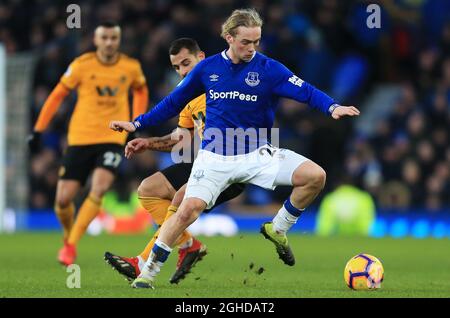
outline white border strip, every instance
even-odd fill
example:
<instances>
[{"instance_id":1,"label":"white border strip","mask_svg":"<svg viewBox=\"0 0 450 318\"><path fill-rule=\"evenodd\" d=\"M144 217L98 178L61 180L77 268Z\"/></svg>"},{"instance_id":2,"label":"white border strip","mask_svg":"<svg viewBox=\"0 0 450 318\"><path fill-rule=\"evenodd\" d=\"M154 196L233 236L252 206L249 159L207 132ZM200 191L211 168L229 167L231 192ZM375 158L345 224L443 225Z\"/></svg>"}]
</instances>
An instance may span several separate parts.
<instances>
[{"instance_id":1,"label":"white border strip","mask_svg":"<svg viewBox=\"0 0 450 318\"><path fill-rule=\"evenodd\" d=\"M7 70L6 59L6 51L4 45L0 44L0 233L3 232L4 228L3 224L4 220L4 216L6 205L5 198L6 200L5 193L6 189L5 185L6 179L6 117L6 74Z\"/></svg>"}]
</instances>

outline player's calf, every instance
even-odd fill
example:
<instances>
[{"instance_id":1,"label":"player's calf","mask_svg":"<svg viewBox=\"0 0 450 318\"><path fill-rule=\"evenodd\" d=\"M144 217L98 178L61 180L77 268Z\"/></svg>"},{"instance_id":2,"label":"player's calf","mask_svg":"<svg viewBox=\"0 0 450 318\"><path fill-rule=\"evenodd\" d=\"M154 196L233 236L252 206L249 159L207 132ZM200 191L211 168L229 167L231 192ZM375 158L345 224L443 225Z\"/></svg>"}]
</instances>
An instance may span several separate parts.
<instances>
[{"instance_id":1,"label":"player's calf","mask_svg":"<svg viewBox=\"0 0 450 318\"><path fill-rule=\"evenodd\" d=\"M294 187L291 197L292 204L301 209L306 208L315 198L320 192L324 188L326 180L326 174L324 170L318 165L311 161L308 161L297 167L292 176L292 183Z\"/></svg>"}]
</instances>

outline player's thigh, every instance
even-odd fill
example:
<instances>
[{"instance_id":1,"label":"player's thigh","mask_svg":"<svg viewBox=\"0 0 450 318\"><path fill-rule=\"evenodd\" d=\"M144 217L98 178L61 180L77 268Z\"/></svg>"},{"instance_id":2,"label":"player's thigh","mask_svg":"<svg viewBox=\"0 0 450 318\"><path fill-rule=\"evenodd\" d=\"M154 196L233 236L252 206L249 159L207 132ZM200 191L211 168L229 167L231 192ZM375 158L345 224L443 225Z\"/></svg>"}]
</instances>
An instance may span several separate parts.
<instances>
[{"instance_id":1,"label":"player's thigh","mask_svg":"<svg viewBox=\"0 0 450 318\"><path fill-rule=\"evenodd\" d=\"M106 169L102 167L98 167L93 170L91 185L90 192L94 194L98 197L102 197L111 187L113 183L115 178L115 174L110 170Z\"/></svg>"},{"instance_id":2,"label":"player's thigh","mask_svg":"<svg viewBox=\"0 0 450 318\"><path fill-rule=\"evenodd\" d=\"M77 180L69 180L59 179L57 185L56 196L55 201L56 205L63 208L68 206L73 200L77 194L81 187L81 183Z\"/></svg>"},{"instance_id":3,"label":"player's thigh","mask_svg":"<svg viewBox=\"0 0 450 318\"><path fill-rule=\"evenodd\" d=\"M235 183L233 184L232 184L221 193L220 194L215 203L213 207L204 211L206 213L223 203L231 200L237 197L238 196L245 190L246 184L242 183Z\"/></svg>"},{"instance_id":4,"label":"player's thigh","mask_svg":"<svg viewBox=\"0 0 450 318\"><path fill-rule=\"evenodd\" d=\"M225 190L230 184L234 174L240 164L240 162L224 156L220 156L204 150L200 150L193 166L187 185L185 196L185 198L196 198L206 202L206 208L209 209L214 205L221 192Z\"/></svg>"},{"instance_id":5,"label":"player's thigh","mask_svg":"<svg viewBox=\"0 0 450 318\"><path fill-rule=\"evenodd\" d=\"M92 145L93 150L95 153L95 166L93 170L92 177L91 187L90 191L99 197L102 197L106 191L108 191L113 183L116 175L118 171L120 164L122 161L123 146L119 144L100 144L96 145Z\"/></svg>"},{"instance_id":6,"label":"player's thigh","mask_svg":"<svg viewBox=\"0 0 450 318\"><path fill-rule=\"evenodd\" d=\"M190 176L193 165L193 163L178 163L161 170L162 175L163 174L175 191L177 191L186 184Z\"/></svg>"},{"instance_id":7,"label":"player's thigh","mask_svg":"<svg viewBox=\"0 0 450 318\"><path fill-rule=\"evenodd\" d=\"M102 168L106 170L109 170L112 174L116 174L122 161L123 157L123 146L119 144L100 144L96 145L92 145L92 150L95 154L95 168Z\"/></svg>"},{"instance_id":8,"label":"player's thigh","mask_svg":"<svg viewBox=\"0 0 450 318\"><path fill-rule=\"evenodd\" d=\"M160 172L156 172L142 181L137 189L139 197L155 197L168 200L172 200L173 197L176 191L171 184L164 175Z\"/></svg>"},{"instance_id":9,"label":"player's thigh","mask_svg":"<svg viewBox=\"0 0 450 318\"><path fill-rule=\"evenodd\" d=\"M174 198L175 194L188 180L192 167L192 163L178 163L164 169L143 180L138 189L139 196L144 197L156 197L171 200Z\"/></svg>"},{"instance_id":10,"label":"player's thigh","mask_svg":"<svg viewBox=\"0 0 450 318\"><path fill-rule=\"evenodd\" d=\"M87 178L95 166L96 156L95 147L88 145L86 146L69 146L66 150L63 156L62 163L59 172L59 176L60 180L67 181L78 181L82 187L86 182Z\"/></svg>"},{"instance_id":11,"label":"player's thigh","mask_svg":"<svg viewBox=\"0 0 450 318\"><path fill-rule=\"evenodd\" d=\"M303 186L308 184L314 186L321 188L325 185L326 174L323 168L314 162L310 160L308 160L297 167L292 174L292 186Z\"/></svg>"},{"instance_id":12,"label":"player's thigh","mask_svg":"<svg viewBox=\"0 0 450 318\"><path fill-rule=\"evenodd\" d=\"M252 158L245 169L251 172L250 177L244 181L264 188L273 190L280 185L294 185L293 180L294 171L300 166L309 161L309 159L288 149L279 148L269 145L265 145L252 154Z\"/></svg>"},{"instance_id":13,"label":"player's thigh","mask_svg":"<svg viewBox=\"0 0 450 318\"><path fill-rule=\"evenodd\" d=\"M279 156L277 165L278 169L274 182L274 186L282 185L299 186L299 182L303 182L303 174L298 174L299 171L305 171L309 169L307 168L318 166L309 159L293 151L286 149L280 149Z\"/></svg>"}]
</instances>

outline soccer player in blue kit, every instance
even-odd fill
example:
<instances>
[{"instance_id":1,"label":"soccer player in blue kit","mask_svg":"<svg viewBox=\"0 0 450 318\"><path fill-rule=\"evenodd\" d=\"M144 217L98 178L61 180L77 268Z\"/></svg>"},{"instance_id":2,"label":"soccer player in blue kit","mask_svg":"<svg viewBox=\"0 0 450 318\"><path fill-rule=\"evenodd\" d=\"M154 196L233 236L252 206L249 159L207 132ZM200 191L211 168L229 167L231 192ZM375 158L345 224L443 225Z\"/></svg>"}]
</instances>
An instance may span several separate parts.
<instances>
[{"instance_id":1,"label":"soccer player in blue kit","mask_svg":"<svg viewBox=\"0 0 450 318\"><path fill-rule=\"evenodd\" d=\"M184 198L177 212L162 225L159 236L143 270L132 284L133 288L153 288L155 278L168 257L177 238L187 227L197 219L203 210L212 206L221 192L233 183L249 183L273 190L279 185L291 185L294 189L272 221L262 225L261 233L275 245L277 253L284 263L291 266L296 262L285 234L297 221L300 215L324 187L326 176L325 171L317 164L301 155L289 150L272 146L266 132L272 128L277 102L280 97L290 98L309 105L336 119L346 116L359 116L359 110L352 106L341 106L329 96L302 80L282 64L256 51L261 39L262 20L254 9L242 9L234 11L222 26L222 37L229 43L229 48L200 62L175 89L149 112L136 118L134 122L112 121L109 126L112 130L133 132L161 123L177 115L190 100L206 92L206 118L204 138L191 172ZM244 136L236 136L236 131L244 132Z\"/></svg>"}]
</instances>

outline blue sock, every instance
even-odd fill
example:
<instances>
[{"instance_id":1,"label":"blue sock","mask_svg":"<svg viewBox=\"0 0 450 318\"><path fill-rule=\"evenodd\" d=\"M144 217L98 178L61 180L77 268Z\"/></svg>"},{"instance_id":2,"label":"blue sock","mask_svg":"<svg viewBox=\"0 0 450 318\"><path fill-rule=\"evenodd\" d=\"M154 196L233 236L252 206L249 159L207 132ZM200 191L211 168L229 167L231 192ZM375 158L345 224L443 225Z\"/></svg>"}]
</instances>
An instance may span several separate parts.
<instances>
[{"instance_id":1,"label":"blue sock","mask_svg":"<svg viewBox=\"0 0 450 318\"><path fill-rule=\"evenodd\" d=\"M305 209L299 209L293 206L291 202L289 197L284 203L283 205L286 210L291 214L296 217L299 217L304 210Z\"/></svg>"},{"instance_id":2,"label":"blue sock","mask_svg":"<svg viewBox=\"0 0 450 318\"><path fill-rule=\"evenodd\" d=\"M157 239L152 249L152 252L154 256L154 261L157 262L163 263L166 261L172 250L171 248L164 243Z\"/></svg>"},{"instance_id":3,"label":"blue sock","mask_svg":"<svg viewBox=\"0 0 450 318\"><path fill-rule=\"evenodd\" d=\"M169 246L157 239L154 245L147 261L146 262L144 267L141 272L140 277L144 277L153 281L155 277L160 271L161 267L168 258L172 250Z\"/></svg>"}]
</instances>

